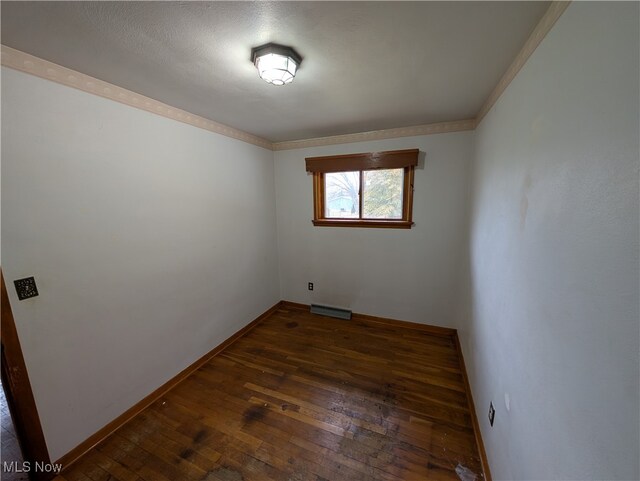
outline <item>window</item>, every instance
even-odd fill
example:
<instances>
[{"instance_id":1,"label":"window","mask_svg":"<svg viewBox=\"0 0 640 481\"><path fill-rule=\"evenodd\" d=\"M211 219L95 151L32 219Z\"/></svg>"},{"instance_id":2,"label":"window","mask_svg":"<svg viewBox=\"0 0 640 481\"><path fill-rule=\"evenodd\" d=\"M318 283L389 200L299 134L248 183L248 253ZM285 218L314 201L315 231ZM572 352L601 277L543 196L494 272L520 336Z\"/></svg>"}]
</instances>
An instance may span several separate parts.
<instances>
[{"instance_id":1,"label":"window","mask_svg":"<svg viewBox=\"0 0 640 481\"><path fill-rule=\"evenodd\" d=\"M313 173L314 225L319 226L370 227L408 228L412 226L412 206L414 167L417 163L419 150L415 149L407 150L306 158L306 171Z\"/></svg>"}]
</instances>

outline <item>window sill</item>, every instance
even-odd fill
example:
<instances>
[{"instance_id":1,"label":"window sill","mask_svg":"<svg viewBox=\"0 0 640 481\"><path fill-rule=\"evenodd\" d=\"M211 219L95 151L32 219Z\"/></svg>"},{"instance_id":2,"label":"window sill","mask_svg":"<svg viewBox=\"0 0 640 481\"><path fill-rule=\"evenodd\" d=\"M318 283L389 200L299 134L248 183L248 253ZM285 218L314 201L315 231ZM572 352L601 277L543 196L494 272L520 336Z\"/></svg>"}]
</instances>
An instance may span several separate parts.
<instances>
[{"instance_id":1,"label":"window sill","mask_svg":"<svg viewBox=\"0 0 640 481\"><path fill-rule=\"evenodd\" d=\"M354 227L377 228L409 229L413 226L413 222L402 220L365 220L343 219L317 219L312 221L314 226L343 227Z\"/></svg>"}]
</instances>

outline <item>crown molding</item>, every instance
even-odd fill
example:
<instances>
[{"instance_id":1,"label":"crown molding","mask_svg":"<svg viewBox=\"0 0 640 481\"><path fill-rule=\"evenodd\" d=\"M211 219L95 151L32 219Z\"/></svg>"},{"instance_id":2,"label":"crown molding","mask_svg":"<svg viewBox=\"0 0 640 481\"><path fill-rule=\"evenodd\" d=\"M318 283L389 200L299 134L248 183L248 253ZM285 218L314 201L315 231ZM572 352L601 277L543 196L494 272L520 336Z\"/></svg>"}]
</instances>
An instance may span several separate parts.
<instances>
[{"instance_id":1,"label":"crown molding","mask_svg":"<svg viewBox=\"0 0 640 481\"><path fill-rule=\"evenodd\" d=\"M554 0L551 4L507 70L498 83L481 108L476 117L476 125L479 125L482 120L516 76L532 54L570 4L572 0Z\"/></svg>"},{"instance_id":2,"label":"crown molding","mask_svg":"<svg viewBox=\"0 0 640 481\"><path fill-rule=\"evenodd\" d=\"M39 58L18 50L2 45L1 50L1 65L49 80L121 103L206 130L271 150L273 145L270 141L240 130L171 106L123 88Z\"/></svg>"},{"instance_id":3,"label":"crown molding","mask_svg":"<svg viewBox=\"0 0 640 481\"><path fill-rule=\"evenodd\" d=\"M278 151L377 140L474 130L500 97L569 5L572 0L554 0L532 32L528 39L479 111L475 119L469 119L382 130L291 141L273 142L246 132L185 111L117 86L9 47L1 45L1 65L90 93L228 137L255 145L269 150Z\"/></svg>"},{"instance_id":4,"label":"crown molding","mask_svg":"<svg viewBox=\"0 0 640 481\"><path fill-rule=\"evenodd\" d=\"M283 150L375 140L470 130L475 129L475 120L472 119L358 133L318 138L271 143L271 141L171 106L123 88L23 52L1 44L1 65L92 94L128 105L158 115L271 150Z\"/></svg>"},{"instance_id":5,"label":"crown molding","mask_svg":"<svg viewBox=\"0 0 640 481\"><path fill-rule=\"evenodd\" d=\"M465 120L428 124L416 126L373 131L341 135L309 139L290 141L277 142L273 143L273 150L276 151L296 149L349 143L405 137L474 130L476 124L475 119L467 119Z\"/></svg>"},{"instance_id":6,"label":"crown molding","mask_svg":"<svg viewBox=\"0 0 640 481\"><path fill-rule=\"evenodd\" d=\"M474 130L493 106L515 77L573 0L553 0L547 10L531 33L524 45L487 99L474 119L438 123L409 127L374 131L310 139L278 142L273 143L272 150L277 151L375 140L463 131Z\"/></svg>"}]
</instances>

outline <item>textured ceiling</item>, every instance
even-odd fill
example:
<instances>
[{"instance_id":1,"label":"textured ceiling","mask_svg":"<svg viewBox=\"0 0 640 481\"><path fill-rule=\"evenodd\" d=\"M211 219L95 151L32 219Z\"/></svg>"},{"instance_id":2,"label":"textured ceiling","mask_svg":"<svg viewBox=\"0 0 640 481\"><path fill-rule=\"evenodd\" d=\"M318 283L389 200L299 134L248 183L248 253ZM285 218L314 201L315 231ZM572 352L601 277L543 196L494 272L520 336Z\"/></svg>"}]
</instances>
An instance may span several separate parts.
<instances>
[{"instance_id":1,"label":"textured ceiling","mask_svg":"<svg viewBox=\"0 0 640 481\"><path fill-rule=\"evenodd\" d=\"M549 6L546 2L25 2L2 2L1 43L188 111L274 141L294 140L473 118ZM294 46L304 59L295 81L289 85L277 88L260 80L249 58L251 48L271 41Z\"/></svg>"}]
</instances>

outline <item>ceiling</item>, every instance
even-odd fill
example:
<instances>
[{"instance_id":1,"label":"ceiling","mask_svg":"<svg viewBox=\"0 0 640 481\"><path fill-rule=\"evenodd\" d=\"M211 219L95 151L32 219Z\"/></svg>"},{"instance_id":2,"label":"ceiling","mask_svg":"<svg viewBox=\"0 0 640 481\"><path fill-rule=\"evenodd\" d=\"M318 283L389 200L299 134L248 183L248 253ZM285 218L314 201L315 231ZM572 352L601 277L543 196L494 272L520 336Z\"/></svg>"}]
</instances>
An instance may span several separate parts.
<instances>
[{"instance_id":1,"label":"ceiling","mask_svg":"<svg viewBox=\"0 0 640 481\"><path fill-rule=\"evenodd\" d=\"M103 2L4 2L1 13L1 38L3 44L119 86L198 115L277 142L474 118L548 7L550 2ZM305 58L293 83L281 88L260 80L249 58L251 48L271 41L292 46Z\"/></svg>"}]
</instances>

